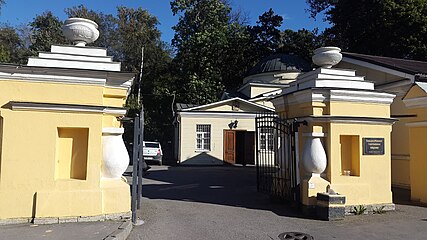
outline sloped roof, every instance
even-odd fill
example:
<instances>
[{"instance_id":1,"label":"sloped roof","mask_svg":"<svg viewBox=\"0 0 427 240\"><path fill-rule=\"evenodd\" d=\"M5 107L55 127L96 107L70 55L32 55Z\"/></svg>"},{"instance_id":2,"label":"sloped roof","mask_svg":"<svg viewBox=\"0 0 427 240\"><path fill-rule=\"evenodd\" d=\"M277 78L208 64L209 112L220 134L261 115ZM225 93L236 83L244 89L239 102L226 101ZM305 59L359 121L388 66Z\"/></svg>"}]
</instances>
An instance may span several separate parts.
<instances>
[{"instance_id":1,"label":"sloped roof","mask_svg":"<svg viewBox=\"0 0 427 240\"><path fill-rule=\"evenodd\" d=\"M248 76L257 74L262 73L278 71L287 72L306 72L312 70L311 64L300 56L291 54L277 53L279 54L274 54L264 58L253 67L247 74Z\"/></svg>"},{"instance_id":2,"label":"sloped roof","mask_svg":"<svg viewBox=\"0 0 427 240\"><path fill-rule=\"evenodd\" d=\"M234 98L226 99L221 101L215 102L209 104L192 107L190 108L182 109L182 111L195 111L202 110L202 109L214 107L224 105L234 101L238 101L257 108L266 110L270 111L275 110L266 106L251 102L237 97Z\"/></svg>"},{"instance_id":3,"label":"sloped roof","mask_svg":"<svg viewBox=\"0 0 427 240\"><path fill-rule=\"evenodd\" d=\"M427 62L412 60L395 58L378 56L369 55L353 53L343 52L343 57L346 57L367 62L395 70L414 75L418 74L427 75Z\"/></svg>"},{"instance_id":4,"label":"sloped roof","mask_svg":"<svg viewBox=\"0 0 427 240\"><path fill-rule=\"evenodd\" d=\"M200 105L193 104L177 103L176 104L176 110L179 111L186 109L196 107Z\"/></svg>"}]
</instances>

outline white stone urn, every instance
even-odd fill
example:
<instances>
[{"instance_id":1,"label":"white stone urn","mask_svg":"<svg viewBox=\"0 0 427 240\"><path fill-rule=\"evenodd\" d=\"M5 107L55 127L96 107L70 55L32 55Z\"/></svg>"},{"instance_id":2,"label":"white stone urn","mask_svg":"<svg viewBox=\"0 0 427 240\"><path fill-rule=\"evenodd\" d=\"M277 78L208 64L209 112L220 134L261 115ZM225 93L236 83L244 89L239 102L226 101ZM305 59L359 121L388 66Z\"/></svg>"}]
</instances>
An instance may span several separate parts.
<instances>
[{"instance_id":1,"label":"white stone urn","mask_svg":"<svg viewBox=\"0 0 427 240\"><path fill-rule=\"evenodd\" d=\"M311 175L314 174L320 174L326 170L327 164L327 160L326 153L323 146L320 138L325 135L322 133L303 134L307 137L304 147L303 151L301 164L304 170Z\"/></svg>"},{"instance_id":2,"label":"white stone urn","mask_svg":"<svg viewBox=\"0 0 427 240\"><path fill-rule=\"evenodd\" d=\"M341 49L337 47L322 47L315 50L314 49L314 54L312 57L312 62L318 66L326 68L330 68L335 65L339 63L342 59Z\"/></svg>"},{"instance_id":3,"label":"white stone urn","mask_svg":"<svg viewBox=\"0 0 427 240\"><path fill-rule=\"evenodd\" d=\"M71 41L77 46L86 46L86 44L91 43L97 40L99 36L98 25L93 21L88 19L80 18L68 18L65 22L62 28L62 32L67 39Z\"/></svg>"},{"instance_id":4,"label":"white stone urn","mask_svg":"<svg viewBox=\"0 0 427 240\"><path fill-rule=\"evenodd\" d=\"M122 136L124 132L124 128L103 128L102 132L103 154L101 177L104 178L116 179L120 179L122 175L126 170L129 164L129 155L125 146Z\"/></svg>"}]
</instances>

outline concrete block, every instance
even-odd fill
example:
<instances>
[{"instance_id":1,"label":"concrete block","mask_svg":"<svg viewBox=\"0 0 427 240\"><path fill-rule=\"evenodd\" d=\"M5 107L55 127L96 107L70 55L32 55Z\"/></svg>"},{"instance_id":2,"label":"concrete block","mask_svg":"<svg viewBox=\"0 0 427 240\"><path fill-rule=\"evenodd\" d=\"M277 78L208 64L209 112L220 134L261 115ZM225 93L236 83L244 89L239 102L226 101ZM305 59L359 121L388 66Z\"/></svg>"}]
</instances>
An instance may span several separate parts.
<instances>
[{"instance_id":1,"label":"concrete block","mask_svg":"<svg viewBox=\"0 0 427 240\"><path fill-rule=\"evenodd\" d=\"M107 214L105 215L105 219L108 220L127 220L131 218L131 212L123 212L125 213L121 213Z\"/></svg>"},{"instance_id":2,"label":"concrete block","mask_svg":"<svg viewBox=\"0 0 427 240\"><path fill-rule=\"evenodd\" d=\"M106 238L103 240L126 240L130 233L133 227L132 222L128 220L128 221L122 223L117 230L112 233Z\"/></svg>"},{"instance_id":3,"label":"concrete block","mask_svg":"<svg viewBox=\"0 0 427 240\"><path fill-rule=\"evenodd\" d=\"M330 221L341 220L345 218L346 212L345 202L346 200L344 195L336 194L322 193L318 193L316 199L317 199L316 212L316 216L321 219Z\"/></svg>"},{"instance_id":4,"label":"concrete block","mask_svg":"<svg viewBox=\"0 0 427 240\"><path fill-rule=\"evenodd\" d=\"M32 219L30 218L12 218L10 219L1 219L0 221L0 225L4 225L17 224L30 223Z\"/></svg>"},{"instance_id":5,"label":"concrete block","mask_svg":"<svg viewBox=\"0 0 427 240\"><path fill-rule=\"evenodd\" d=\"M59 220L60 225L62 223L73 223L77 222L77 217L60 217Z\"/></svg>"},{"instance_id":6,"label":"concrete block","mask_svg":"<svg viewBox=\"0 0 427 240\"><path fill-rule=\"evenodd\" d=\"M95 216L81 216L77 218L77 222L90 222L101 221L105 221L105 215L99 215Z\"/></svg>"},{"instance_id":7,"label":"concrete block","mask_svg":"<svg viewBox=\"0 0 427 240\"><path fill-rule=\"evenodd\" d=\"M36 224L40 225L47 224L58 224L59 222L59 218L55 217L57 218L51 217L53 218L34 218L33 223Z\"/></svg>"}]
</instances>

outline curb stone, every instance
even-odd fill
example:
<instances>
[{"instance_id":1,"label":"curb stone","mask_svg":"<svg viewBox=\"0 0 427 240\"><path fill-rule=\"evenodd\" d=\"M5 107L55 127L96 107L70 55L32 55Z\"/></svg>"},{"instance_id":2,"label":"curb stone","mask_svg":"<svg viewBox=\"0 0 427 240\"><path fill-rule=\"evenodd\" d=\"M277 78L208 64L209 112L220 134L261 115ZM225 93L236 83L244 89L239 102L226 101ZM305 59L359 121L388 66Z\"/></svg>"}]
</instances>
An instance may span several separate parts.
<instances>
[{"instance_id":1,"label":"curb stone","mask_svg":"<svg viewBox=\"0 0 427 240\"><path fill-rule=\"evenodd\" d=\"M129 220L127 220L120 225L117 230L112 233L105 238L103 239L106 240L126 240L130 233L133 227L133 225L131 221Z\"/></svg>"}]
</instances>

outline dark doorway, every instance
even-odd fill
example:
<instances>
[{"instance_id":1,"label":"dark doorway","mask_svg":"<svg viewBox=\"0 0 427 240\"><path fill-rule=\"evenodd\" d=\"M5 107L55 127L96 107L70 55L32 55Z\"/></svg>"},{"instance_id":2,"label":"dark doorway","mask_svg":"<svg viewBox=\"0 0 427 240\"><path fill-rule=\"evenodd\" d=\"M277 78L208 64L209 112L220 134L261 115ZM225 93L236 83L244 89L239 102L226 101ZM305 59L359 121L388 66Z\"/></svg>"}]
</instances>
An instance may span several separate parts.
<instances>
[{"instance_id":1,"label":"dark doorway","mask_svg":"<svg viewBox=\"0 0 427 240\"><path fill-rule=\"evenodd\" d=\"M237 130L224 130L224 163L234 164L251 165L255 164L255 131Z\"/></svg>"},{"instance_id":2,"label":"dark doorway","mask_svg":"<svg viewBox=\"0 0 427 240\"><path fill-rule=\"evenodd\" d=\"M251 131L237 131L236 134L236 162L237 164L248 165L254 165L255 163L255 132Z\"/></svg>"}]
</instances>

